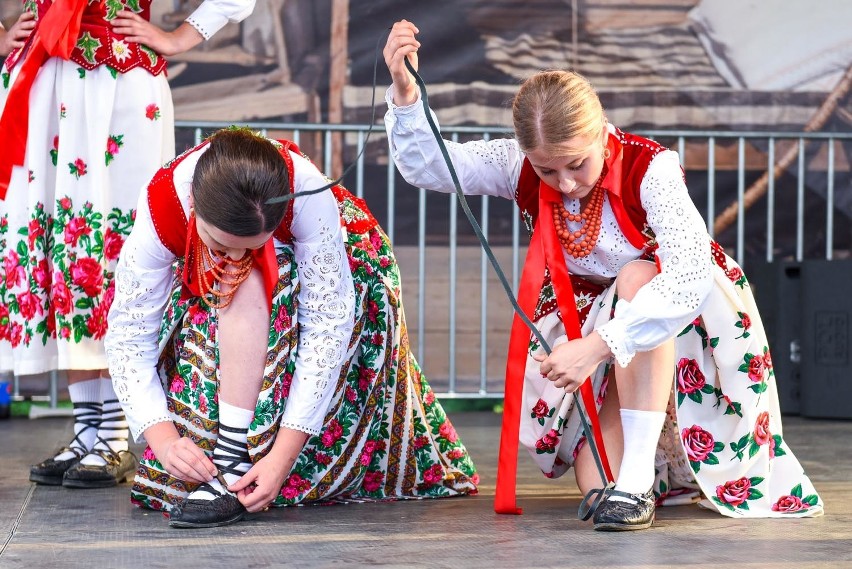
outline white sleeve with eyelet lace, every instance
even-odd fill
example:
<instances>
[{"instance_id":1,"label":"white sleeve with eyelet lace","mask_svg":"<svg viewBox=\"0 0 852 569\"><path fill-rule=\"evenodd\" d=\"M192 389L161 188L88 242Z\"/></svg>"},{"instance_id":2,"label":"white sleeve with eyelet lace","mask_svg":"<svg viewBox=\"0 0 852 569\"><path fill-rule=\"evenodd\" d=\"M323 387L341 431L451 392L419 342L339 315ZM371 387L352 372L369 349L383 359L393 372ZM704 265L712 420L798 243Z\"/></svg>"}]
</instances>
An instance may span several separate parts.
<instances>
[{"instance_id":1,"label":"white sleeve with eyelet lace","mask_svg":"<svg viewBox=\"0 0 852 569\"><path fill-rule=\"evenodd\" d=\"M207 40L229 23L236 23L242 21L251 14L255 6L255 0L204 0L201 4L185 21L192 26Z\"/></svg>"},{"instance_id":2,"label":"white sleeve with eyelet lace","mask_svg":"<svg viewBox=\"0 0 852 569\"><path fill-rule=\"evenodd\" d=\"M445 193L455 193L455 187L436 139L430 128L421 100L401 108L392 102L392 86L386 93L387 111L384 118L392 157L403 178L411 185ZM479 140L462 143L444 140L445 146L453 164L463 193L467 195L489 195L510 199L514 197L524 158L516 141L508 138L498 138L487 141Z\"/></svg>"},{"instance_id":3,"label":"white sleeve with eyelet lace","mask_svg":"<svg viewBox=\"0 0 852 569\"><path fill-rule=\"evenodd\" d=\"M337 202L330 190L296 199L291 229L294 239L294 249L300 285L297 314L299 330L298 351L294 376L280 425L314 435L319 433L332 398L354 326L355 294L353 281L344 244L345 239ZM310 161L291 152L294 163L296 193L324 186L328 181Z\"/></svg>"},{"instance_id":4,"label":"white sleeve with eyelet lace","mask_svg":"<svg viewBox=\"0 0 852 569\"><path fill-rule=\"evenodd\" d=\"M597 329L621 367L626 367L636 353L649 351L673 337L698 315L713 285L710 244L704 221L689 196L676 153L671 151L665 151L656 156L651 162L641 184L640 193L642 205L647 214L648 225L654 231L659 247L656 252L662 271L641 288L630 302L623 299L617 301L614 318Z\"/></svg>"},{"instance_id":5,"label":"white sleeve with eyelet lace","mask_svg":"<svg viewBox=\"0 0 852 569\"><path fill-rule=\"evenodd\" d=\"M160 351L158 338L164 312L174 281L173 263L176 257L159 241L148 206L146 189L140 195L133 229L123 245L115 273L115 295L108 317L109 326L105 339L105 346L109 369L115 391L127 418L134 440L140 443L145 430L156 423L172 421L167 408L166 398L157 370ZM188 210L189 181L197 156L189 156L176 169L175 180L185 211Z\"/></svg>"}]
</instances>

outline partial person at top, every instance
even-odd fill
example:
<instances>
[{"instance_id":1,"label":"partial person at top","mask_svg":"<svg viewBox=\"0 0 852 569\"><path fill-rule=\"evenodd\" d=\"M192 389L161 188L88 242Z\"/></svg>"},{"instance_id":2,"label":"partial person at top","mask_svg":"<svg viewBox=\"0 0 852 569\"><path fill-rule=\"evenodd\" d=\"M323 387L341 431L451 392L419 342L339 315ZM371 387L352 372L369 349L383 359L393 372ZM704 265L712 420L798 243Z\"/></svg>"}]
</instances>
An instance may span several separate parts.
<instances>
[{"instance_id":1,"label":"partial person at top","mask_svg":"<svg viewBox=\"0 0 852 569\"><path fill-rule=\"evenodd\" d=\"M22 376L63 370L74 409L74 431L69 444L29 470L31 482L78 488L112 487L135 471L136 459L128 449L128 426L108 374L103 339L107 329L107 314L115 294L113 280L117 259L134 222L138 192L162 164L175 156L174 116L165 58L193 48L231 22L241 21L253 11L255 0L206 0L172 32L150 23L151 0L126 3L82 0L49 0L41 2L25 1L23 12L9 30L0 29L0 57L5 55L0 96L0 258L0 370Z\"/></svg>"}]
</instances>

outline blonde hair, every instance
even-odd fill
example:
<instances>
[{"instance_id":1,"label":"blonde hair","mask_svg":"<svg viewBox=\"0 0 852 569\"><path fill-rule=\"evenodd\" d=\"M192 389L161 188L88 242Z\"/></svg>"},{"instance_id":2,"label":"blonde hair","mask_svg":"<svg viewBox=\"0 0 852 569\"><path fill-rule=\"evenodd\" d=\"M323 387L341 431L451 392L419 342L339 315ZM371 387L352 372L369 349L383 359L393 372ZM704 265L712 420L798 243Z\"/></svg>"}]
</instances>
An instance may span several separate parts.
<instances>
[{"instance_id":1,"label":"blonde hair","mask_svg":"<svg viewBox=\"0 0 852 569\"><path fill-rule=\"evenodd\" d=\"M586 78L574 72L554 70L539 72L524 81L513 100L512 109L515 136L523 152L541 151L554 156L564 156L581 153L598 143L607 122L597 93ZM576 137L586 137L593 142L585 148L577 148Z\"/></svg>"}]
</instances>

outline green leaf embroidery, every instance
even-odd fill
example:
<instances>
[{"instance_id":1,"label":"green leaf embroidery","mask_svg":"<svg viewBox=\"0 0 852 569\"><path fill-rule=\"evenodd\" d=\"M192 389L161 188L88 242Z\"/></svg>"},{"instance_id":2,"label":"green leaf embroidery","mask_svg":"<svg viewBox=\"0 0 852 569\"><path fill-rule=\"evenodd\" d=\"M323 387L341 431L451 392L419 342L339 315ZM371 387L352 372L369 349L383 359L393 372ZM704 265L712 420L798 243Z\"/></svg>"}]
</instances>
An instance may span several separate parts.
<instances>
[{"instance_id":1,"label":"green leaf embroidery","mask_svg":"<svg viewBox=\"0 0 852 569\"><path fill-rule=\"evenodd\" d=\"M87 31L77 40L76 47L82 51L84 57L90 64L96 64L95 53L102 45L99 39L95 38Z\"/></svg>"}]
</instances>

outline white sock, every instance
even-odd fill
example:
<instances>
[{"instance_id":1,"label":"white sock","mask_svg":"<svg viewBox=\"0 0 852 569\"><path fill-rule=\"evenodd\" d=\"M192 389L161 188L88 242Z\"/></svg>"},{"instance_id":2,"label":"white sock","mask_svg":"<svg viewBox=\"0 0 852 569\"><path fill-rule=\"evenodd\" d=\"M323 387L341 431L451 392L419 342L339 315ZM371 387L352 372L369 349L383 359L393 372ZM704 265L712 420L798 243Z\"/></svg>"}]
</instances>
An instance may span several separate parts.
<instances>
[{"instance_id":1,"label":"white sock","mask_svg":"<svg viewBox=\"0 0 852 569\"><path fill-rule=\"evenodd\" d=\"M662 427L666 416L665 412L646 411L621 408L620 412L623 432L624 448L621 464L616 483L615 489L621 491L632 494L642 494L647 492L653 484L655 476L655 457ZM631 500L616 496L609 499L631 502Z\"/></svg>"},{"instance_id":2,"label":"white sock","mask_svg":"<svg viewBox=\"0 0 852 569\"><path fill-rule=\"evenodd\" d=\"M79 454L69 451L62 452L53 458L58 461L68 460L77 456L82 456L90 451L95 442L97 431L101 420L102 402L100 391L100 378L95 378L68 385L69 395L73 405L73 414L75 419L74 428L75 437L67 447L81 449Z\"/></svg>"},{"instance_id":3,"label":"white sock","mask_svg":"<svg viewBox=\"0 0 852 569\"><path fill-rule=\"evenodd\" d=\"M92 450L97 450L118 452L128 450L129 427L122 408L114 391L111 379L107 378L100 378L100 391L103 401L102 419L97 434L97 439ZM102 466L107 463L100 455L91 453L82 458L81 463L87 465Z\"/></svg>"},{"instance_id":4,"label":"white sock","mask_svg":"<svg viewBox=\"0 0 852 569\"><path fill-rule=\"evenodd\" d=\"M247 447L247 430L254 417L254 409L249 410L236 407L220 400L219 405L219 432L213 453L213 462L229 485L240 479L252 466ZM189 496L193 499L212 500L227 491L216 478L209 483L219 494L212 494L205 490L197 490ZM234 470L237 472L228 472Z\"/></svg>"}]
</instances>

